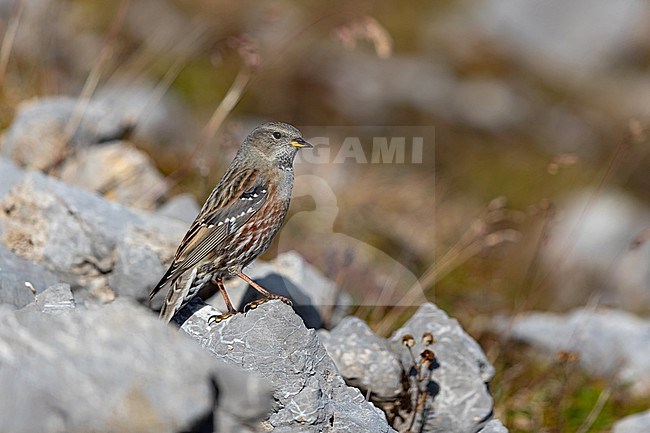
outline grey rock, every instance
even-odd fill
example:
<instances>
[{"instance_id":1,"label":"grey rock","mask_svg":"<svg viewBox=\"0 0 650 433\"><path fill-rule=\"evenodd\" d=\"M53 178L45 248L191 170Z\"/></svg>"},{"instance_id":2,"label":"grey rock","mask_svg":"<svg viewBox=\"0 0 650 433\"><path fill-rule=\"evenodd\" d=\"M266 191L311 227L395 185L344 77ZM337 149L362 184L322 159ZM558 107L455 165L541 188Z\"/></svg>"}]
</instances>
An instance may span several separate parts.
<instances>
[{"instance_id":1,"label":"grey rock","mask_svg":"<svg viewBox=\"0 0 650 433\"><path fill-rule=\"evenodd\" d=\"M0 245L0 304L5 304L15 308L21 308L34 301L34 293L30 290L29 284L37 292L41 292L49 286L58 282L59 280L57 276L40 265L33 263L18 256Z\"/></svg>"},{"instance_id":2,"label":"grey rock","mask_svg":"<svg viewBox=\"0 0 650 433\"><path fill-rule=\"evenodd\" d=\"M66 97L53 97L21 103L18 112L7 133L0 152L22 165L41 170L50 168L64 159L71 149L77 149L120 138L132 127L118 112L103 104L97 103L80 104L77 99ZM69 125L78 125L73 130Z\"/></svg>"},{"instance_id":3,"label":"grey rock","mask_svg":"<svg viewBox=\"0 0 650 433\"><path fill-rule=\"evenodd\" d=\"M158 255L149 245L147 231L130 226L117 247L116 261L108 278L108 284L118 295L131 297L139 301L145 301L149 299L148 293L158 282L166 270Z\"/></svg>"},{"instance_id":4,"label":"grey rock","mask_svg":"<svg viewBox=\"0 0 650 433\"><path fill-rule=\"evenodd\" d=\"M184 193L171 198L171 199L157 209L157 213L160 215L171 218L177 219L185 223L189 226L194 220L200 211L200 207L195 198L190 194Z\"/></svg>"},{"instance_id":5,"label":"grey rock","mask_svg":"<svg viewBox=\"0 0 650 433\"><path fill-rule=\"evenodd\" d=\"M400 413L392 421L394 427L401 431L408 428L414 416L413 411L395 403L406 393L414 400L426 395L424 407L416 412L412 431L439 432L507 432L506 428L497 420L492 419L493 402L486 386L495 371L476 342L464 332L457 322L432 304L424 304L410 320L387 341L375 336L365 323L356 318L348 317L330 332L318 331L323 343L347 382L361 388L364 393L371 389L370 399L375 402L389 414ZM420 362L424 349L432 351L436 359L428 366ZM404 345L402 338L409 333L413 337L412 356ZM437 340L432 344L425 344L422 338L427 331ZM405 374L409 379L409 389L404 389L402 379Z\"/></svg>"},{"instance_id":6,"label":"grey rock","mask_svg":"<svg viewBox=\"0 0 650 433\"><path fill-rule=\"evenodd\" d=\"M42 292L36 295L35 300L35 305L44 313L54 314L56 313L67 312L74 309L76 305L70 286L67 284L61 283L49 287Z\"/></svg>"},{"instance_id":7,"label":"grey rock","mask_svg":"<svg viewBox=\"0 0 650 433\"><path fill-rule=\"evenodd\" d=\"M269 384L254 375L216 361L191 340L155 319L149 311L126 300L119 300L107 306L77 309L68 285L55 285L39 294L34 304L13 313L0 306L0 354L0 406L13 416L0 416L0 431L24 432L147 431L172 432L183 431L208 432L260 432L260 423L270 411L271 396Z\"/></svg>"},{"instance_id":8,"label":"grey rock","mask_svg":"<svg viewBox=\"0 0 650 433\"><path fill-rule=\"evenodd\" d=\"M494 419L490 421L477 433L508 433L508 429L498 420Z\"/></svg>"},{"instance_id":9,"label":"grey rock","mask_svg":"<svg viewBox=\"0 0 650 433\"><path fill-rule=\"evenodd\" d=\"M266 380L250 372L245 371L238 367L234 367L219 363L216 379L219 395L215 412L215 432L234 433L249 433L265 431L263 424L272 410L272 388Z\"/></svg>"},{"instance_id":10,"label":"grey rock","mask_svg":"<svg viewBox=\"0 0 650 433\"><path fill-rule=\"evenodd\" d=\"M650 431L650 410L644 412L628 416L618 421L613 425L612 429L612 433L637 433L646 432Z\"/></svg>"},{"instance_id":11,"label":"grey rock","mask_svg":"<svg viewBox=\"0 0 650 433\"><path fill-rule=\"evenodd\" d=\"M147 210L151 210L155 208L159 199L168 191L168 184L147 154L137 148L131 143L124 141L113 141L113 142L81 149L65 160L59 171L59 178L68 184L80 186L85 189L98 192L110 200L120 203L132 208Z\"/></svg>"},{"instance_id":12,"label":"grey rock","mask_svg":"<svg viewBox=\"0 0 650 433\"><path fill-rule=\"evenodd\" d=\"M135 212L117 203L109 202L95 194L45 176L37 172L29 172L0 202L0 243L25 259L42 265L55 273L60 280L71 284L81 298L93 298L105 301L113 299L116 291L142 299L161 275L164 268L162 264L170 259L187 228L178 221L154 215ZM110 282L117 286L112 289Z\"/></svg>"},{"instance_id":13,"label":"grey rock","mask_svg":"<svg viewBox=\"0 0 650 433\"><path fill-rule=\"evenodd\" d=\"M581 308L564 315L548 313L529 313L510 320L498 321L495 325L496 330L514 339L530 343L545 350L552 355L560 351L568 351L578 353L581 365L591 374L608 377L615 377L621 382L629 385L632 392L641 395L650 394L650 350L647 343L650 339L650 320L640 318L630 313L618 310L602 309L597 310Z\"/></svg>"},{"instance_id":14,"label":"grey rock","mask_svg":"<svg viewBox=\"0 0 650 433\"><path fill-rule=\"evenodd\" d=\"M371 398L375 397L381 400L387 400L396 399L402 390L402 367L396 355L390 351L385 340L376 336L364 321L350 315L329 332L323 330L319 331L319 337L347 383L359 388L365 394L370 390Z\"/></svg>"},{"instance_id":15,"label":"grey rock","mask_svg":"<svg viewBox=\"0 0 650 433\"><path fill-rule=\"evenodd\" d=\"M212 413L215 404L212 380L215 362L191 341L165 327L148 312L127 302L116 302L103 308L79 309L63 314L44 314L30 310L14 313L0 308L0 383L3 391L0 395L0 405L7 416L0 417L0 431L24 432L141 431L173 431L189 427Z\"/></svg>"},{"instance_id":16,"label":"grey rock","mask_svg":"<svg viewBox=\"0 0 650 433\"><path fill-rule=\"evenodd\" d=\"M133 76L124 76L110 81L94 94L93 101L102 103L123 114L135 127L133 134L140 140L145 140L158 146L172 146L176 149L180 146L186 145L189 149L191 143L195 142L200 129L183 100L171 89L166 89L162 95L156 83L145 78L135 80ZM142 12L151 17L152 8L143 5L135 7L142 8ZM156 7L165 7L159 2L155 2ZM144 18L141 23L148 22ZM142 27L137 30L142 32Z\"/></svg>"},{"instance_id":17,"label":"grey rock","mask_svg":"<svg viewBox=\"0 0 650 433\"><path fill-rule=\"evenodd\" d=\"M0 199L2 199L11 189L15 185L21 182L24 176L25 172L9 159L0 156Z\"/></svg>"},{"instance_id":18,"label":"grey rock","mask_svg":"<svg viewBox=\"0 0 650 433\"><path fill-rule=\"evenodd\" d=\"M365 400L358 390L347 386L313 330L308 330L290 307L278 301L270 301L244 314L239 314L212 326L207 325L209 316L220 313L209 305L198 310L183 324L182 329L197 340L217 358L231 365L235 365L256 373L268 379L274 388L274 397L276 404L268 422L273 431L321 432L326 431L387 432L395 431L387 425L384 413Z\"/></svg>"},{"instance_id":19,"label":"grey rock","mask_svg":"<svg viewBox=\"0 0 650 433\"><path fill-rule=\"evenodd\" d=\"M486 386L494 374L494 370L478 344L463 330L456 320L448 317L446 313L431 303L422 305L410 320L390 337L389 344L394 353L398 354L403 370L409 373L412 395L418 386L422 395L425 389L427 393L426 403L416 418L415 430L427 432L476 432L492 419L493 401ZM420 368L422 380L416 381L414 360L419 363L420 355L425 349L433 351L435 359L430 368ZM403 335L412 335L416 342L412 348L413 358L402 342ZM435 339L435 343L427 346L422 341L424 332L430 332ZM397 430L405 426L395 424Z\"/></svg>"},{"instance_id":20,"label":"grey rock","mask_svg":"<svg viewBox=\"0 0 650 433\"><path fill-rule=\"evenodd\" d=\"M633 241L638 238L642 240L650 218L650 209L626 192L614 189L598 191L586 190L568 198L565 204L560 205L564 210L561 217L553 224L549 240L542 251L543 263L556 285L554 301L558 307L575 307L583 305L590 299L597 297L601 303L626 309L642 309L650 306L650 242L641 241L637 246ZM570 242L570 255L566 250ZM593 201L595 193L599 199Z\"/></svg>"}]
</instances>

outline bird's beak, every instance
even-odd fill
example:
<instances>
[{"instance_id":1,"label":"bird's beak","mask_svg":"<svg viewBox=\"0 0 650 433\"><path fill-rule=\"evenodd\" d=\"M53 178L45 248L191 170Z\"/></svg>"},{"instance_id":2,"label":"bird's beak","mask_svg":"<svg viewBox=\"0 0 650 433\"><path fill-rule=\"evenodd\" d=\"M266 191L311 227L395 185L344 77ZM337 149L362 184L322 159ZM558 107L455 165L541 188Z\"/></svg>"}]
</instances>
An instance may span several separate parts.
<instances>
[{"instance_id":1,"label":"bird's beak","mask_svg":"<svg viewBox=\"0 0 650 433\"><path fill-rule=\"evenodd\" d=\"M299 137L294 139L293 139L290 144L294 147L301 148L313 148L313 145L303 139L304 138Z\"/></svg>"}]
</instances>

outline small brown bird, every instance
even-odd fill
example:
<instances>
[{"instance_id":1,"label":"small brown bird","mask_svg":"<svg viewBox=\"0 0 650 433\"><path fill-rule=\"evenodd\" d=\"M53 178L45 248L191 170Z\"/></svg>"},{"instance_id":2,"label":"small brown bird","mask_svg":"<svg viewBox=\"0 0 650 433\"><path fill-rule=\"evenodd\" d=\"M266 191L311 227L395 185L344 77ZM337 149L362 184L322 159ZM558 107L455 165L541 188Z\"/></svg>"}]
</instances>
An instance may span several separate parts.
<instances>
[{"instance_id":1,"label":"small brown bird","mask_svg":"<svg viewBox=\"0 0 650 433\"><path fill-rule=\"evenodd\" d=\"M151 299L164 287L170 287L159 316L167 322L202 289L216 284L224 299L229 312L215 319L223 319L237 312L230 301L223 283L225 277L236 276L244 280L268 299L279 299L289 302L286 298L272 294L245 275L241 270L267 249L284 220L289 206L294 179L293 162L298 149L314 147L303 139L298 129L286 123L270 122L256 127L244 140L231 164L208 198L177 250L171 266L150 294Z\"/></svg>"}]
</instances>

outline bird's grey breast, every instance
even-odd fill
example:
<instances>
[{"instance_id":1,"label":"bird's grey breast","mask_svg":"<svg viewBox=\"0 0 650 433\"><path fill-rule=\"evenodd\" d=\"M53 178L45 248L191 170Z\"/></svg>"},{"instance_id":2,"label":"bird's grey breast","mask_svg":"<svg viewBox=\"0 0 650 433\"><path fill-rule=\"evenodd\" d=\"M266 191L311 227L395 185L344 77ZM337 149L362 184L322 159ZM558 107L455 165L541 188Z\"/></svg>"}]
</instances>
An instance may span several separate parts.
<instances>
[{"instance_id":1,"label":"bird's grey breast","mask_svg":"<svg viewBox=\"0 0 650 433\"><path fill-rule=\"evenodd\" d=\"M286 170L280 169L278 175L279 179L277 192L279 196L287 200L290 199L294 181L294 175L293 170Z\"/></svg>"}]
</instances>

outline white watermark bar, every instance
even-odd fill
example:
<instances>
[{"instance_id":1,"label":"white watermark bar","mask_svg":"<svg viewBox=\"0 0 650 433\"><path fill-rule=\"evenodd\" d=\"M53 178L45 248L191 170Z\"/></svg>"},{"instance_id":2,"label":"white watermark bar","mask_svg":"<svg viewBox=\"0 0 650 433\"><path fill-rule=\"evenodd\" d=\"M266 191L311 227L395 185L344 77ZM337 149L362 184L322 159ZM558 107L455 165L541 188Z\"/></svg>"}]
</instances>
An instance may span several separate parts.
<instances>
[{"instance_id":1,"label":"white watermark bar","mask_svg":"<svg viewBox=\"0 0 650 433\"><path fill-rule=\"evenodd\" d=\"M301 126L305 139L314 145L314 149L304 150L297 155L296 163L321 164L421 164L427 161L433 162L435 139L435 127L431 126Z\"/></svg>"}]
</instances>

